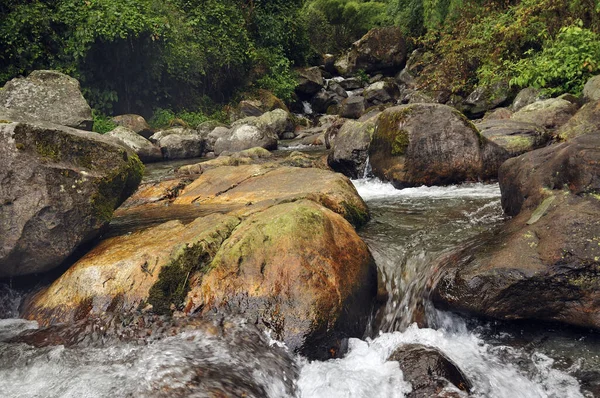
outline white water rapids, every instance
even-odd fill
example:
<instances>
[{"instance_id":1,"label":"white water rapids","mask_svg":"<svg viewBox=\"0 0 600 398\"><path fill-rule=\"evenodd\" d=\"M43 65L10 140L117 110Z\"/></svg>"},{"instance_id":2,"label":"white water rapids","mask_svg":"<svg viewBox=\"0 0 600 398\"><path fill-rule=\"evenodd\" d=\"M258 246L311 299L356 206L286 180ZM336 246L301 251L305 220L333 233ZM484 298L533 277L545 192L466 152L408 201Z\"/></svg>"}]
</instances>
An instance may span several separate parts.
<instances>
[{"instance_id":1,"label":"white water rapids","mask_svg":"<svg viewBox=\"0 0 600 398\"><path fill-rule=\"evenodd\" d=\"M473 384L472 397L513 398L559 398L584 397L581 386L571 374L575 363L568 369L557 369L554 359L542 352L505 344L491 343L457 316L428 309L428 319L433 328L420 328L410 322L415 310L412 302L420 295L426 266L440 254L467 238L498 224L502 218L498 185L475 184L460 186L404 189L400 191L375 179L354 181L358 191L372 209L373 220L361 234L372 250L390 294L374 338L350 339L348 353L343 359L310 362L300 357L292 357L266 337L250 333L246 336L242 324L231 340L224 341L202 332L187 331L142 345L120 343L101 347L71 348L60 346L37 348L23 344L1 342L23 330L37 327L35 323L12 319L0 321L0 397L97 397L228 396L207 394L212 385L201 391L190 389L189 383L205 376L210 380L225 379L232 384L249 382L256 393L251 396L317 398L350 398L403 397L411 391L411 385L404 379L398 363L386 360L395 349L403 344L416 343L437 348L456 363ZM406 242L402 247L390 247L390 241ZM288 360L293 366L284 366Z\"/></svg>"}]
</instances>

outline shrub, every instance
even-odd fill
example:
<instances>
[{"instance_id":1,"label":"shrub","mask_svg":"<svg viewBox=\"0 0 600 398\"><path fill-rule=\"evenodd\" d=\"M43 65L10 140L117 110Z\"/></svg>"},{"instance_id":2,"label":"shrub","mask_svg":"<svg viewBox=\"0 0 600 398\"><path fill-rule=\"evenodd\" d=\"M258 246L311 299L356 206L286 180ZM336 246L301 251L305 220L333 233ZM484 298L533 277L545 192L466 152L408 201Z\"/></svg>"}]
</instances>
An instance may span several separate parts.
<instances>
[{"instance_id":1,"label":"shrub","mask_svg":"<svg viewBox=\"0 0 600 398\"><path fill-rule=\"evenodd\" d=\"M92 131L102 134L109 132L116 128L117 124L109 117L97 110L92 111L93 120L93 124Z\"/></svg>"}]
</instances>

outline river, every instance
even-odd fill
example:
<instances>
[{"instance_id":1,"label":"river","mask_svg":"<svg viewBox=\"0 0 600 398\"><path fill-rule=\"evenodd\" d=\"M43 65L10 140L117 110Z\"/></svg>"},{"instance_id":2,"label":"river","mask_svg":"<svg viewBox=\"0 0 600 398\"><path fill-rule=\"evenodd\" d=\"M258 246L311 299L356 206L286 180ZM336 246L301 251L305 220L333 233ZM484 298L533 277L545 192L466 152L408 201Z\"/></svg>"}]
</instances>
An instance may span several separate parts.
<instances>
[{"instance_id":1,"label":"river","mask_svg":"<svg viewBox=\"0 0 600 398\"><path fill-rule=\"evenodd\" d=\"M36 323L12 318L0 320L0 397L210 397L233 396L325 398L346 397L404 397L412 387L404 379L397 362L385 360L398 346L408 343L419 343L437 348L458 365L473 384L472 397L593 397L600 379L600 339L596 333L584 330L571 330L554 325L525 323L515 324L467 318L436 310L428 300L427 293L447 253L484 234L491 234L503 222L498 185L481 184L396 190L390 185L371 179L362 179L353 182L371 210L372 220L358 232L372 251L389 297L372 321L364 339L350 339L348 352L345 358L311 362L288 352L286 348L242 319L221 320L216 329L205 325L195 329L184 328L157 338L142 340L96 340L71 346L57 345L37 348L27 344L6 341L23 330L38 328ZM5 314L14 316L21 297L17 290L2 285L0 295Z\"/></svg>"}]
</instances>

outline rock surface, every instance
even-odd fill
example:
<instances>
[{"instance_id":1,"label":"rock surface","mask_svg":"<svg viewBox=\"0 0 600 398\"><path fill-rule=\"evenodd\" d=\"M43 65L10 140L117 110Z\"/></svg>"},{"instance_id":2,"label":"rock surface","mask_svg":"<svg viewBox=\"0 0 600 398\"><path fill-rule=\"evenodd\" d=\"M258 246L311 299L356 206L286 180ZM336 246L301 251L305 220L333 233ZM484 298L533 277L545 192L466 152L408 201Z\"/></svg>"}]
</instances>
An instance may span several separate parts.
<instances>
[{"instance_id":1,"label":"rock surface","mask_svg":"<svg viewBox=\"0 0 600 398\"><path fill-rule=\"evenodd\" d=\"M513 156L517 156L521 154L544 146L550 141L551 135L542 127L535 124L510 120L491 120L484 120L484 121L475 125L480 132L485 137L508 151Z\"/></svg>"},{"instance_id":2,"label":"rock surface","mask_svg":"<svg viewBox=\"0 0 600 398\"><path fill-rule=\"evenodd\" d=\"M133 114L127 114L123 115L119 115L112 118L113 122L120 126L127 128L142 136L147 139L154 133L150 126L142 116Z\"/></svg>"},{"instance_id":3,"label":"rock surface","mask_svg":"<svg viewBox=\"0 0 600 398\"><path fill-rule=\"evenodd\" d=\"M388 108L379 116L369 151L370 161L376 176L393 184L398 188L422 185L442 185L494 177L500 162L509 156L506 151L481 136L473 124L455 109L445 105L433 104L413 104Z\"/></svg>"},{"instance_id":4,"label":"rock surface","mask_svg":"<svg viewBox=\"0 0 600 398\"><path fill-rule=\"evenodd\" d=\"M319 91L324 87L324 83L321 71L318 67L313 67L309 68L303 68L297 69L298 79L298 83L295 89L298 94L306 96L311 96L315 94Z\"/></svg>"},{"instance_id":5,"label":"rock surface","mask_svg":"<svg viewBox=\"0 0 600 398\"><path fill-rule=\"evenodd\" d=\"M583 96L585 101L596 101L600 100L600 75L591 78L587 81L584 87L583 92Z\"/></svg>"},{"instance_id":6,"label":"rock surface","mask_svg":"<svg viewBox=\"0 0 600 398\"><path fill-rule=\"evenodd\" d=\"M168 134L158 139L156 143L160 148L163 157L170 160L177 159L183 159L201 157L206 151L206 140L198 134ZM156 134L152 136L156 138Z\"/></svg>"},{"instance_id":7,"label":"rock surface","mask_svg":"<svg viewBox=\"0 0 600 398\"><path fill-rule=\"evenodd\" d=\"M564 125L560 127L556 133L559 140L566 140L583 135L596 133L600 132L600 100L587 103L571 118Z\"/></svg>"},{"instance_id":8,"label":"rock surface","mask_svg":"<svg viewBox=\"0 0 600 398\"><path fill-rule=\"evenodd\" d=\"M465 101L468 111L471 115L481 115L487 111L495 108L506 102L509 96L510 92L508 84L503 82L488 86L477 87L466 99Z\"/></svg>"},{"instance_id":9,"label":"rock surface","mask_svg":"<svg viewBox=\"0 0 600 398\"><path fill-rule=\"evenodd\" d=\"M366 168L369 155L369 149L375 128L377 117L374 117L364 122L349 120L345 122L337 133L333 141L332 150L328 157L328 164L332 169L345 175L351 178L359 178L363 176Z\"/></svg>"},{"instance_id":10,"label":"rock surface","mask_svg":"<svg viewBox=\"0 0 600 398\"><path fill-rule=\"evenodd\" d=\"M0 234L2 238L0 250L0 278L48 271L57 266L64 260L80 245L96 237L111 218L114 209L133 193L141 179L143 166L137 157L112 141L98 134L44 123L0 123L0 210Z\"/></svg>"},{"instance_id":11,"label":"rock surface","mask_svg":"<svg viewBox=\"0 0 600 398\"><path fill-rule=\"evenodd\" d=\"M576 112L578 108L577 105L563 99L553 98L545 100L538 101L524 107L513 114L512 119L518 121L533 123L549 129L554 129L558 128L567 122Z\"/></svg>"},{"instance_id":12,"label":"rock surface","mask_svg":"<svg viewBox=\"0 0 600 398\"><path fill-rule=\"evenodd\" d=\"M365 110L365 101L364 97L360 96L352 96L344 100L341 104L340 115L342 118L357 119L361 117Z\"/></svg>"},{"instance_id":13,"label":"rock surface","mask_svg":"<svg viewBox=\"0 0 600 398\"><path fill-rule=\"evenodd\" d=\"M255 126L245 124L241 124L232 128L229 134L217 138L214 145L214 151L217 156L223 151L234 152L240 151L256 147L260 147L271 150L277 148L278 139L275 133L267 131Z\"/></svg>"},{"instance_id":14,"label":"rock surface","mask_svg":"<svg viewBox=\"0 0 600 398\"><path fill-rule=\"evenodd\" d=\"M600 234L600 177L600 134L580 136L568 142L537 150L507 161L499 171L503 206L507 214L515 216L489 239L471 245L449 257L447 266L432 296L437 307L503 319L532 319L561 322L572 325L600 329Z\"/></svg>"},{"instance_id":15,"label":"rock surface","mask_svg":"<svg viewBox=\"0 0 600 398\"><path fill-rule=\"evenodd\" d=\"M31 121L44 121L60 125L86 130L91 130L93 123L91 109L81 93L79 84L77 80L59 72L48 70L33 71L27 78L16 78L9 81L0 92L0 112L3 118L7 118L12 121L26 122Z\"/></svg>"},{"instance_id":16,"label":"rock surface","mask_svg":"<svg viewBox=\"0 0 600 398\"><path fill-rule=\"evenodd\" d=\"M128 128L121 126L105 134L108 136L113 137L125 146L137 154L140 159L144 162L154 162L162 160L163 156L161 149L145 138L143 136Z\"/></svg>"}]
</instances>

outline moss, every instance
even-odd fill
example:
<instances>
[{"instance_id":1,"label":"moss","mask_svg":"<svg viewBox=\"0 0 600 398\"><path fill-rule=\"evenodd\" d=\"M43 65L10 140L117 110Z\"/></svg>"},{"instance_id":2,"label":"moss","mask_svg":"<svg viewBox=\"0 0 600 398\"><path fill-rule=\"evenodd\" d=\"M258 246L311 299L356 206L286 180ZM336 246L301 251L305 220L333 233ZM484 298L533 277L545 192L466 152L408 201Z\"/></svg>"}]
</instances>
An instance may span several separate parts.
<instances>
[{"instance_id":1,"label":"moss","mask_svg":"<svg viewBox=\"0 0 600 398\"><path fill-rule=\"evenodd\" d=\"M506 149L512 152L521 152L526 151L532 149L534 143L534 139L530 137L520 136L507 136L503 138L506 144L504 145Z\"/></svg>"},{"instance_id":2,"label":"moss","mask_svg":"<svg viewBox=\"0 0 600 398\"><path fill-rule=\"evenodd\" d=\"M2 119L1 121L0 119L0 124L7 124L11 123L10 121Z\"/></svg>"},{"instance_id":3,"label":"moss","mask_svg":"<svg viewBox=\"0 0 600 398\"><path fill-rule=\"evenodd\" d=\"M381 114L378 120L374 137L373 142L374 147L378 147L395 156L401 156L405 154L410 142L409 132L401 127L406 121L413 111L412 107L406 106L407 107L394 108Z\"/></svg>"},{"instance_id":4,"label":"moss","mask_svg":"<svg viewBox=\"0 0 600 398\"><path fill-rule=\"evenodd\" d=\"M16 145L16 149L21 151L25 149L25 145L21 143L17 143Z\"/></svg>"},{"instance_id":5,"label":"moss","mask_svg":"<svg viewBox=\"0 0 600 398\"><path fill-rule=\"evenodd\" d=\"M369 213L364 211L360 208L353 204L345 201L341 202L341 204L344 208L345 212L345 217L353 226L357 228L364 225L369 221L370 217Z\"/></svg>"}]
</instances>

